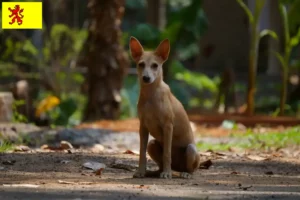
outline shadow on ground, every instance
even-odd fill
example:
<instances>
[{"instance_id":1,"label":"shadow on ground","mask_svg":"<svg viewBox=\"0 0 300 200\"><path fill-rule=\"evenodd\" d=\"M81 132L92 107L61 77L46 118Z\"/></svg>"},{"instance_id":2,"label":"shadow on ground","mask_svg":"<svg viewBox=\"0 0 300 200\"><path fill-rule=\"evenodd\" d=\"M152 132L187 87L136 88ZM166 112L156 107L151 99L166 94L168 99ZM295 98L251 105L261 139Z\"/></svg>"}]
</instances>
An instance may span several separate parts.
<instances>
[{"instance_id":1,"label":"shadow on ground","mask_svg":"<svg viewBox=\"0 0 300 200\"><path fill-rule=\"evenodd\" d=\"M84 153L77 153L69 154L61 152L62 153L22 153L0 154L0 160L2 164L5 161L15 161L14 165L6 165L0 164L4 169L0 170L0 199L28 199L32 200L37 199L109 199L211 199L300 199L300 164L297 159L277 158L261 162L248 160L236 159L225 159L213 160L213 164L209 170L197 170L192 180L180 179L175 177L171 180L153 179L132 179L133 172L123 169L110 167L112 163L118 162L126 165L137 166L138 156L133 155L117 154L111 155ZM82 164L87 161L95 161L103 163L108 166L103 173L101 177L97 176L92 172L82 168ZM32 184L38 186L38 188L33 188L19 187L19 184ZM65 184L59 183L59 180L70 182ZM149 161L150 165L154 167L153 161ZM70 161L66 163L61 161Z\"/></svg>"}]
</instances>

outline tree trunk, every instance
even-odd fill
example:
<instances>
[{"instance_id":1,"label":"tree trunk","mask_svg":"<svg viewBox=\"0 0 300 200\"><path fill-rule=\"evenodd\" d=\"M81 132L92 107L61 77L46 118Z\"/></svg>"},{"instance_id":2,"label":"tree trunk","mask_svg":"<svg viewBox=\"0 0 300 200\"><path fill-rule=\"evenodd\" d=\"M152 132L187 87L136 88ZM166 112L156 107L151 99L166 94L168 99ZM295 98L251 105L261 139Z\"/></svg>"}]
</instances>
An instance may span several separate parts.
<instances>
[{"instance_id":1,"label":"tree trunk","mask_svg":"<svg viewBox=\"0 0 300 200\"><path fill-rule=\"evenodd\" d=\"M147 23L148 23L156 27L160 30L164 30L166 25L166 16L167 0L147 0ZM166 62L164 65L164 71L163 76L165 81L168 77L168 71L170 63L171 62ZM171 53L168 60L172 60L172 51Z\"/></svg>"},{"instance_id":2,"label":"tree trunk","mask_svg":"<svg viewBox=\"0 0 300 200\"><path fill-rule=\"evenodd\" d=\"M120 43L121 35L121 31L120 26L124 11L125 0L89 0L88 7L90 15L89 18L89 34L87 42L87 50L84 63L88 68L88 75L87 79L88 85L88 102L85 113L84 121L89 121L101 119L115 119L119 118L121 98L120 92L125 74L129 64L127 55Z\"/></svg>"},{"instance_id":3,"label":"tree trunk","mask_svg":"<svg viewBox=\"0 0 300 200\"><path fill-rule=\"evenodd\" d=\"M159 28L161 30L163 30L165 28L166 22L166 0L147 0L147 22L152 25Z\"/></svg>"}]
</instances>

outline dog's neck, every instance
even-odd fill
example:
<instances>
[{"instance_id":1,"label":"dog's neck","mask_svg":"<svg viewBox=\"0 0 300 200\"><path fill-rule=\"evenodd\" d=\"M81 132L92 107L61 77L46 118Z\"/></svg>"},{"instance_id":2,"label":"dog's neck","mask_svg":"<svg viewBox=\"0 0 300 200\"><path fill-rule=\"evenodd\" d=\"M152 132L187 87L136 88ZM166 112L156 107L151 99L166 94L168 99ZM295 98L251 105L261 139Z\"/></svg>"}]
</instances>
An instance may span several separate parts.
<instances>
[{"instance_id":1,"label":"dog's neck","mask_svg":"<svg viewBox=\"0 0 300 200\"><path fill-rule=\"evenodd\" d=\"M144 99L145 100L146 100L153 96L156 90L163 84L163 80L162 76L158 76L160 77L157 77L155 81L153 83L149 84L145 84L140 82L140 98Z\"/></svg>"}]
</instances>

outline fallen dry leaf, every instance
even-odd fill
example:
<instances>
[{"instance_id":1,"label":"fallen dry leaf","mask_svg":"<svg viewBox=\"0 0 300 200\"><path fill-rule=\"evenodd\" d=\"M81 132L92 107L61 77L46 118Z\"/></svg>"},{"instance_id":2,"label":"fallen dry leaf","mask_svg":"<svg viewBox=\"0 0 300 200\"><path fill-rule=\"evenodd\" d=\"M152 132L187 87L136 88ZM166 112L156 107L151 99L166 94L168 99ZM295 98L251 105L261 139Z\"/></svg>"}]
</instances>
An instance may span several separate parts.
<instances>
[{"instance_id":1,"label":"fallen dry leaf","mask_svg":"<svg viewBox=\"0 0 300 200\"><path fill-rule=\"evenodd\" d=\"M92 146L89 150L93 153L102 153L105 149L106 148L102 145L100 144L96 144Z\"/></svg>"},{"instance_id":2,"label":"fallen dry leaf","mask_svg":"<svg viewBox=\"0 0 300 200\"><path fill-rule=\"evenodd\" d=\"M199 152L200 156L207 156L207 157L212 155L212 152L200 152L200 154Z\"/></svg>"},{"instance_id":3,"label":"fallen dry leaf","mask_svg":"<svg viewBox=\"0 0 300 200\"><path fill-rule=\"evenodd\" d=\"M21 146L16 146L14 149L15 152L25 152L30 151L30 148L28 146L20 145Z\"/></svg>"},{"instance_id":4,"label":"fallen dry leaf","mask_svg":"<svg viewBox=\"0 0 300 200\"><path fill-rule=\"evenodd\" d=\"M39 148L45 150L50 148L49 147L47 144L46 144L43 145Z\"/></svg>"},{"instance_id":5,"label":"fallen dry leaf","mask_svg":"<svg viewBox=\"0 0 300 200\"><path fill-rule=\"evenodd\" d=\"M63 150L73 149L73 147L71 143L66 141L61 141L60 144L60 148Z\"/></svg>"},{"instance_id":6,"label":"fallen dry leaf","mask_svg":"<svg viewBox=\"0 0 300 200\"><path fill-rule=\"evenodd\" d=\"M105 169L106 167L106 165L102 163L91 161L84 163L83 166L84 167L88 169L93 169L91 170L96 171L102 168Z\"/></svg>"},{"instance_id":7,"label":"fallen dry leaf","mask_svg":"<svg viewBox=\"0 0 300 200\"><path fill-rule=\"evenodd\" d=\"M39 185L29 184L3 184L4 187L24 187L31 188L35 188L39 187Z\"/></svg>"},{"instance_id":8,"label":"fallen dry leaf","mask_svg":"<svg viewBox=\"0 0 300 200\"><path fill-rule=\"evenodd\" d=\"M64 150L59 146L50 146L46 144L45 144L41 146L40 149L45 150L59 151Z\"/></svg>"},{"instance_id":9,"label":"fallen dry leaf","mask_svg":"<svg viewBox=\"0 0 300 200\"><path fill-rule=\"evenodd\" d=\"M267 158L255 155L248 155L247 158L251 160L258 161L263 161L269 159Z\"/></svg>"},{"instance_id":10,"label":"fallen dry leaf","mask_svg":"<svg viewBox=\"0 0 300 200\"><path fill-rule=\"evenodd\" d=\"M73 148L72 144L66 141L61 141L59 145L60 146L56 145L50 146L46 144L42 145L40 148L44 150L60 151L67 150L68 152L69 153L70 153L69 151L72 149L73 149Z\"/></svg>"},{"instance_id":11,"label":"fallen dry leaf","mask_svg":"<svg viewBox=\"0 0 300 200\"><path fill-rule=\"evenodd\" d=\"M150 187L151 186L140 185L136 187L139 189L149 189Z\"/></svg>"},{"instance_id":12,"label":"fallen dry leaf","mask_svg":"<svg viewBox=\"0 0 300 200\"><path fill-rule=\"evenodd\" d=\"M58 180L58 183L63 184L79 185L90 185L94 183L92 182L74 182L68 181Z\"/></svg>"},{"instance_id":13,"label":"fallen dry leaf","mask_svg":"<svg viewBox=\"0 0 300 200\"><path fill-rule=\"evenodd\" d=\"M209 169L212 164L213 164L211 160L210 159L205 161L201 163L200 162L199 168L202 169Z\"/></svg>"},{"instance_id":14,"label":"fallen dry leaf","mask_svg":"<svg viewBox=\"0 0 300 200\"><path fill-rule=\"evenodd\" d=\"M139 152L137 151L131 150L127 150L123 153L125 154L138 155L139 155Z\"/></svg>"},{"instance_id":15,"label":"fallen dry leaf","mask_svg":"<svg viewBox=\"0 0 300 200\"><path fill-rule=\"evenodd\" d=\"M103 172L104 168L101 168L95 171L95 173L96 175L101 176L102 174L102 170Z\"/></svg>"}]
</instances>

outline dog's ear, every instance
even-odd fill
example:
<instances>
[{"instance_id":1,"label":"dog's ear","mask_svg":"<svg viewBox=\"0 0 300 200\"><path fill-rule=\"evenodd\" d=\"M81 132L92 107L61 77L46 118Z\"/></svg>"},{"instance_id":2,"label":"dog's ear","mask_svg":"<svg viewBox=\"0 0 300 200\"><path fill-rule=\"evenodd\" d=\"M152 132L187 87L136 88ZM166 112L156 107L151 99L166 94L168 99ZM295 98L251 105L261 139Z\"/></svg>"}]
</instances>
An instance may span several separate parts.
<instances>
[{"instance_id":1,"label":"dog's ear","mask_svg":"<svg viewBox=\"0 0 300 200\"><path fill-rule=\"evenodd\" d=\"M164 63L168 58L170 50L170 43L169 39L166 39L162 41L159 45L155 51L155 54L163 60Z\"/></svg>"},{"instance_id":2,"label":"dog's ear","mask_svg":"<svg viewBox=\"0 0 300 200\"><path fill-rule=\"evenodd\" d=\"M144 51L143 47L142 46L138 40L134 37L130 37L130 47L131 55L134 61L137 62L141 57Z\"/></svg>"}]
</instances>

